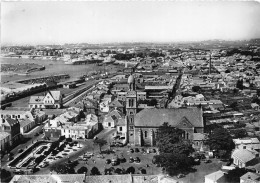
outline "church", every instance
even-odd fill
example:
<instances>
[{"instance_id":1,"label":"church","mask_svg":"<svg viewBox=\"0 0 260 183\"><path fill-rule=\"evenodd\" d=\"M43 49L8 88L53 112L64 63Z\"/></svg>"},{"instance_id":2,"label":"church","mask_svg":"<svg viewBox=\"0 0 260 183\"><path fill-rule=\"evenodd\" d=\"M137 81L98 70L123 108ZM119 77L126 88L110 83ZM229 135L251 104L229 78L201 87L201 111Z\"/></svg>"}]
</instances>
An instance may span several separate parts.
<instances>
[{"instance_id":1,"label":"church","mask_svg":"<svg viewBox=\"0 0 260 183\"><path fill-rule=\"evenodd\" d=\"M137 146L154 146L157 130L163 123L167 122L170 126L178 128L183 130L183 138L193 140L193 133L204 133L203 113L202 109L197 107L177 108L166 109L164 108L150 108L139 111L138 106L138 101L137 99L138 95L135 89L135 79L133 75L130 75L128 79L129 89L126 96L126 107L127 125L127 129L128 143Z\"/></svg>"}]
</instances>

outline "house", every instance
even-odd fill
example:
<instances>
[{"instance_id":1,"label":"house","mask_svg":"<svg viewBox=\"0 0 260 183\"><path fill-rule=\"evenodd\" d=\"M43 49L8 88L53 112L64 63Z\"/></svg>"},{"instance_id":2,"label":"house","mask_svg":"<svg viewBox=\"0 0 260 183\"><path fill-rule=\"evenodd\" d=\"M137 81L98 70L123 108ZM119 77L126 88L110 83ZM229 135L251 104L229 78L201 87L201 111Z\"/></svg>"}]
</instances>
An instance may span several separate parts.
<instances>
[{"instance_id":1,"label":"house","mask_svg":"<svg viewBox=\"0 0 260 183\"><path fill-rule=\"evenodd\" d=\"M240 183L259 183L260 181L260 175L259 173L247 172L247 173L240 177Z\"/></svg>"},{"instance_id":2,"label":"house","mask_svg":"<svg viewBox=\"0 0 260 183\"><path fill-rule=\"evenodd\" d=\"M240 168L245 168L243 167L251 166L260 162L259 155L259 153L257 151L245 149L244 148L242 149L235 149L232 153L231 158L233 158L233 163Z\"/></svg>"},{"instance_id":3,"label":"house","mask_svg":"<svg viewBox=\"0 0 260 183\"><path fill-rule=\"evenodd\" d=\"M205 134L201 133L194 133L193 136L193 141L192 139L193 144L193 148L196 149L201 150L199 149L203 148L204 144L204 142L206 139L206 138Z\"/></svg>"},{"instance_id":4,"label":"house","mask_svg":"<svg viewBox=\"0 0 260 183\"><path fill-rule=\"evenodd\" d=\"M97 116L93 114L90 114L86 116L85 121L77 122L78 123L63 121L50 120L44 127L45 135L47 137L55 137L57 138L61 136L65 136L67 138L80 139L91 138L99 131L98 118Z\"/></svg>"},{"instance_id":5,"label":"house","mask_svg":"<svg viewBox=\"0 0 260 183\"><path fill-rule=\"evenodd\" d=\"M178 183L175 180L165 176L159 175L134 175L130 174L120 175L102 175L88 176L84 174L56 174L52 173L54 174L34 175L15 175L10 182L11 183L27 183L31 182L40 183L89 183L137 183L135 182L142 183L174 183Z\"/></svg>"},{"instance_id":6,"label":"house","mask_svg":"<svg viewBox=\"0 0 260 183\"><path fill-rule=\"evenodd\" d=\"M203 114L202 109L195 107L189 107L191 108L161 109L155 109L157 108L149 109L144 109L135 115L133 121L128 124L128 130L130 129L129 126L132 125L134 126L134 132L131 136L131 132L129 135L129 142L134 144L144 146L142 145L147 145L152 146L155 144L156 132L158 128L166 122L173 127L175 127L183 130L183 138L192 140L194 133L204 133L204 125L202 115Z\"/></svg>"},{"instance_id":7,"label":"house","mask_svg":"<svg viewBox=\"0 0 260 183\"><path fill-rule=\"evenodd\" d=\"M120 140L123 136L124 137L126 141L127 135L127 119L126 117L124 118L119 118L117 124L116 129L117 127L117 135L121 136L120 137Z\"/></svg>"},{"instance_id":8,"label":"house","mask_svg":"<svg viewBox=\"0 0 260 183\"><path fill-rule=\"evenodd\" d=\"M1 152L5 152L7 149L7 152L12 145L11 142L12 144L11 138L11 134L7 132L1 132L0 135L1 148Z\"/></svg>"},{"instance_id":9,"label":"house","mask_svg":"<svg viewBox=\"0 0 260 183\"><path fill-rule=\"evenodd\" d=\"M97 115L98 113L98 103L94 100L90 99L86 97L81 101L79 102L75 105L73 106L79 108L84 112L88 114L93 114Z\"/></svg>"},{"instance_id":10,"label":"house","mask_svg":"<svg viewBox=\"0 0 260 183\"><path fill-rule=\"evenodd\" d=\"M122 112L116 109L115 109L111 111L106 115L105 116L102 124L104 128L115 128L117 125L118 119L123 117L122 114Z\"/></svg>"},{"instance_id":11,"label":"house","mask_svg":"<svg viewBox=\"0 0 260 183\"><path fill-rule=\"evenodd\" d=\"M26 118L22 119L19 119L20 127L20 131L22 135L28 132L36 126L35 121L31 121L30 119Z\"/></svg>"},{"instance_id":12,"label":"house","mask_svg":"<svg viewBox=\"0 0 260 183\"><path fill-rule=\"evenodd\" d=\"M99 105L100 109L100 111L105 113L108 112L109 112L109 101L105 100L106 101L102 101Z\"/></svg>"},{"instance_id":13,"label":"house","mask_svg":"<svg viewBox=\"0 0 260 183\"><path fill-rule=\"evenodd\" d=\"M220 169L219 171L214 172L205 176L205 182L203 183L226 183L227 179L226 181L225 176L224 171L223 173Z\"/></svg>"},{"instance_id":14,"label":"house","mask_svg":"<svg viewBox=\"0 0 260 183\"><path fill-rule=\"evenodd\" d=\"M20 127L20 123L15 119L10 118L12 117L9 117L5 118L1 118L0 121L0 130L1 134L3 132L8 132L11 136L11 145L15 145L14 146L19 144L21 139Z\"/></svg>"},{"instance_id":15,"label":"house","mask_svg":"<svg viewBox=\"0 0 260 183\"><path fill-rule=\"evenodd\" d=\"M239 149L243 149L254 150L260 152L260 141L256 138L243 138L241 139L233 139L233 141L235 145L236 148Z\"/></svg>"},{"instance_id":16,"label":"house","mask_svg":"<svg viewBox=\"0 0 260 183\"><path fill-rule=\"evenodd\" d=\"M112 110L116 109L122 112L123 112L124 107L122 103L116 99L114 100L110 103L109 104L109 110Z\"/></svg>"},{"instance_id":17,"label":"house","mask_svg":"<svg viewBox=\"0 0 260 183\"><path fill-rule=\"evenodd\" d=\"M115 116L111 116L110 114L107 114L104 118L102 125L103 125L103 128L115 128L116 127L117 119Z\"/></svg>"},{"instance_id":18,"label":"house","mask_svg":"<svg viewBox=\"0 0 260 183\"><path fill-rule=\"evenodd\" d=\"M259 110L259 105L256 103L251 103L252 110L253 109L257 111Z\"/></svg>"},{"instance_id":19,"label":"house","mask_svg":"<svg viewBox=\"0 0 260 183\"><path fill-rule=\"evenodd\" d=\"M59 91L48 91L45 96L31 96L29 102L29 108L61 108L62 106L62 99L61 92Z\"/></svg>"}]
</instances>

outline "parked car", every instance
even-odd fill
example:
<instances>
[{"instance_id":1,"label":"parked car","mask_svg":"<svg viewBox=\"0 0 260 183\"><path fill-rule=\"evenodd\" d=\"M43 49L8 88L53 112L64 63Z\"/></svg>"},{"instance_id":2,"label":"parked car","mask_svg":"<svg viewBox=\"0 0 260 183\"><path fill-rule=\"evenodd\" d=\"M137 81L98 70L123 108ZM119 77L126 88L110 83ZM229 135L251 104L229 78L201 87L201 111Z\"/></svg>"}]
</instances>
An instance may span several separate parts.
<instances>
[{"instance_id":1,"label":"parked car","mask_svg":"<svg viewBox=\"0 0 260 183\"><path fill-rule=\"evenodd\" d=\"M13 173L16 174L24 174L24 171L15 169Z\"/></svg>"},{"instance_id":2,"label":"parked car","mask_svg":"<svg viewBox=\"0 0 260 183\"><path fill-rule=\"evenodd\" d=\"M104 158L104 156L99 154L98 153L97 158L105 159Z\"/></svg>"},{"instance_id":3,"label":"parked car","mask_svg":"<svg viewBox=\"0 0 260 183\"><path fill-rule=\"evenodd\" d=\"M135 152L140 152L138 148L135 148Z\"/></svg>"},{"instance_id":4,"label":"parked car","mask_svg":"<svg viewBox=\"0 0 260 183\"><path fill-rule=\"evenodd\" d=\"M119 158L120 163L125 163L126 162L126 158L122 157L123 158Z\"/></svg>"},{"instance_id":5,"label":"parked car","mask_svg":"<svg viewBox=\"0 0 260 183\"><path fill-rule=\"evenodd\" d=\"M133 160L137 163L140 163L140 159L141 158L137 157Z\"/></svg>"},{"instance_id":6,"label":"parked car","mask_svg":"<svg viewBox=\"0 0 260 183\"><path fill-rule=\"evenodd\" d=\"M95 155L91 152L87 152L85 155L91 156Z\"/></svg>"},{"instance_id":7,"label":"parked car","mask_svg":"<svg viewBox=\"0 0 260 183\"><path fill-rule=\"evenodd\" d=\"M119 142L117 142L116 145L118 147L123 147L123 143Z\"/></svg>"},{"instance_id":8,"label":"parked car","mask_svg":"<svg viewBox=\"0 0 260 183\"><path fill-rule=\"evenodd\" d=\"M213 162L209 159L205 159L204 162L206 163L210 163Z\"/></svg>"},{"instance_id":9,"label":"parked car","mask_svg":"<svg viewBox=\"0 0 260 183\"><path fill-rule=\"evenodd\" d=\"M134 161L134 160L131 156L129 159L129 163L133 163Z\"/></svg>"},{"instance_id":10,"label":"parked car","mask_svg":"<svg viewBox=\"0 0 260 183\"><path fill-rule=\"evenodd\" d=\"M180 174L177 175L178 180L179 179L185 177L185 175L180 173Z\"/></svg>"},{"instance_id":11,"label":"parked car","mask_svg":"<svg viewBox=\"0 0 260 183\"><path fill-rule=\"evenodd\" d=\"M119 162L117 158L115 158L111 160L111 165L114 166L118 165Z\"/></svg>"},{"instance_id":12,"label":"parked car","mask_svg":"<svg viewBox=\"0 0 260 183\"><path fill-rule=\"evenodd\" d=\"M23 151L23 149L19 149L18 152L18 153L22 153Z\"/></svg>"},{"instance_id":13,"label":"parked car","mask_svg":"<svg viewBox=\"0 0 260 183\"><path fill-rule=\"evenodd\" d=\"M135 151L132 149L130 149L130 152L133 153Z\"/></svg>"},{"instance_id":14,"label":"parked car","mask_svg":"<svg viewBox=\"0 0 260 183\"><path fill-rule=\"evenodd\" d=\"M106 164L110 164L111 162L111 160L110 159L106 159Z\"/></svg>"},{"instance_id":15,"label":"parked car","mask_svg":"<svg viewBox=\"0 0 260 183\"><path fill-rule=\"evenodd\" d=\"M152 154L153 153L156 153L156 149L151 149Z\"/></svg>"}]
</instances>

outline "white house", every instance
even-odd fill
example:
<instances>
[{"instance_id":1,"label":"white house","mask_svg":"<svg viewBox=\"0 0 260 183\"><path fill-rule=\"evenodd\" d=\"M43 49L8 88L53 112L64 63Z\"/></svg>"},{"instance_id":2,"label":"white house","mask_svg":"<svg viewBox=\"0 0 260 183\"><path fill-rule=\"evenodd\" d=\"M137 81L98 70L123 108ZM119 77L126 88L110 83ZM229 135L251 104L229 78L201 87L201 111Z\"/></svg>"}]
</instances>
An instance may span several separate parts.
<instances>
[{"instance_id":1,"label":"white house","mask_svg":"<svg viewBox=\"0 0 260 183\"><path fill-rule=\"evenodd\" d=\"M251 150L253 151L246 149L235 149L232 153L231 158L233 158L233 163L240 168L245 168L245 167L253 165L259 162L259 153L257 151Z\"/></svg>"},{"instance_id":2,"label":"white house","mask_svg":"<svg viewBox=\"0 0 260 183\"><path fill-rule=\"evenodd\" d=\"M61 108L62 106L62 99L61 92L59 91L48 91L46 95L44 96L31 96L29 102L29 108Z\"/></svg>"},{"instance_id":3,"label":"white house","mask_svg":"<svg viewBox=\"0 0 260 183\"><path fill-rule=\"evenodd\" d=\"M100 108L100 111L103 112L109 112L109 102L110 101L106 100L104 101L99 104Z\"/></svg>"},{"instance_id":4,"label":"white house","mask_svg":"<svg viewBox=\"0 0 260 183\"><path fill-rule=\"evenodd\" d=\"M224 172L223 172L219 170L219 171L214 172L205 176L205 183L226 183L226 178L225 180Z\"/></svg>"},{"instance_id":5,"label":"white house","mask_svg":"<svg viewBox=\"0 0 260 183\"><path fill-rule=\"evenodd\" d=\"M1 132L0 135L1 148L1 152L2 150L3 152L9 148L9 146L10 148L12 144L11 143L11 134L7 132Z\"/></svg>"}]
</instances>

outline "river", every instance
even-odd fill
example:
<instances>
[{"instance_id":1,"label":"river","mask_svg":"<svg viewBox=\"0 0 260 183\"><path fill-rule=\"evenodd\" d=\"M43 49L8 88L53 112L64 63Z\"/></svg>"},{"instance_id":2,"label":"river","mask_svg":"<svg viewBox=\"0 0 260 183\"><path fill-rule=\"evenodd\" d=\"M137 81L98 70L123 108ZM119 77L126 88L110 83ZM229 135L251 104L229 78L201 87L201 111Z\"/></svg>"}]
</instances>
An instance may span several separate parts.
<instances>
[{"instance_id":1,"label":"river","mask_svg":"<svg viewBox=\"0 0 260 183\"><path fill-rule=\"evenodd\" d=\"M6 63L10 64L27 63L33 63L45 66L45 70L33 72L28 75L8 75L4 73L1 73L1 83L18 80L24 79L28 79L38 77L51 75L62 74L69 74L71 78L76 78L83 75L88 73L89 71L100 70L103 68L99 67L94 64L84 65L68 65L64 64L64 61L60 61L44 60L38 59L10 58L0 58L0 62L1 64Z\"/></svg>"}]
</instances>

